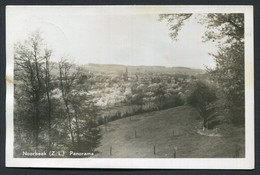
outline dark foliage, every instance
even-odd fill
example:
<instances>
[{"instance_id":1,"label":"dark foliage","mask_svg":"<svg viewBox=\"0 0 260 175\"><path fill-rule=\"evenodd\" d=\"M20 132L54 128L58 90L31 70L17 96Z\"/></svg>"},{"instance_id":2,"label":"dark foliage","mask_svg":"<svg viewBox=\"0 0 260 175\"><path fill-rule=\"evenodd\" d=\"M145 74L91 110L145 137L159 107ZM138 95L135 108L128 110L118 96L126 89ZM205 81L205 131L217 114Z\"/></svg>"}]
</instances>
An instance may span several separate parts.
<instances>
[{"instance_id":1,"label":"dark foliage","mask_svg":"<svg viewBox=\"0 0 260 175\"><path fill-rule=\"evenodd\" d=\"M204 83L200 81L198 81L195 85L194 89L191 94L188 98L188 104L189 104L197 109L200 115L203 119L203 127L207 129L208 129L208 121L214 117L216 113L215 114L214 102L217 100L216 95L214 90Z\"/></svg>"}]
</instances>

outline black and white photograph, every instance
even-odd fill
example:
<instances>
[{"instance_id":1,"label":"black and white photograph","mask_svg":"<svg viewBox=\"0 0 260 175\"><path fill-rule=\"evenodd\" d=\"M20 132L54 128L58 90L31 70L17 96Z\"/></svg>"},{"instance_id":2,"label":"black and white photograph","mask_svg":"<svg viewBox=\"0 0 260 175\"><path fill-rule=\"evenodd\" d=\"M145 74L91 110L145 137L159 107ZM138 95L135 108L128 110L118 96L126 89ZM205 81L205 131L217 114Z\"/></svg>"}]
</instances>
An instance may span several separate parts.
<instances>
[{"instance_id":1,"label":"black and white photograph","mask_svg":"<svg viewBox=\"0 0 260 175\"><path fill-rule=\"evenodd\" d=\"M48 6L6 6L6 36L7 60L6 77L7 81L6 116L6 165L13 167L47 167L92 168L211 168L254 169L254 95L253 60L253 8L248 6Z\"/></svg>"}]
</instances>

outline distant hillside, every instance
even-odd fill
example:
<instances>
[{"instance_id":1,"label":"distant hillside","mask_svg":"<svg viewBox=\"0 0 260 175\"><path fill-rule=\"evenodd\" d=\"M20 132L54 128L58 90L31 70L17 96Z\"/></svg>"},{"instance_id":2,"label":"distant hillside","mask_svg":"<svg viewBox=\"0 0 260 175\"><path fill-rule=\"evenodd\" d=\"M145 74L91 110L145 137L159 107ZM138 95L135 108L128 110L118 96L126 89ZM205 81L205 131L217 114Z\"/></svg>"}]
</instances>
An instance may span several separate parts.
<instances>
[{"instance_id":1,"label":"distant hillside","mask_svg":"<svg viewBox=\"0 0 260 175\"><path fill-rule=\"evenodd\" d=\"M115 64L95 64L89 63L91 64L84 65L83 67L88 70L92 72L96 72L113 73L113 72L116 73L125 72L127 66L127 68L129 73L145 73L149 72L158 73L177 74L187 74L189 75L204 74L206 70L198 69L183 67L174 67L154 66L130 66Z\"/></svg>"}]
</instances>

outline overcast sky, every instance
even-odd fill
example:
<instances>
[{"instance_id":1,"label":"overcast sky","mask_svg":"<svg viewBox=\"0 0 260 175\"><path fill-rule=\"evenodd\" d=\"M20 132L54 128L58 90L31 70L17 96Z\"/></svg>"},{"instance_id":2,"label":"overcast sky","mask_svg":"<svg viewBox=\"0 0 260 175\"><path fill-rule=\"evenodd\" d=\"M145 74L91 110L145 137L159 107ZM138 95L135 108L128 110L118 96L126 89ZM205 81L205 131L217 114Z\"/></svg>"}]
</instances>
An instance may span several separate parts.
<instances>
[{"instance_id":1,"label":"overcast sky","mask_svg":"<svg viewBox=\"0 0 260 175\"><path fill-rule=\"evenodd\" d=\"M32 31L40 30L45 41L53 51L52 61L59 61L62 56L68 55L75 63L80 64L94 63L107 64L142 65L157 65L169 67L174 66L180 66L198 68L204 68L204 65L211 67L215 66L213 59L207 54L216 50L215 46L211 43L203 43L201 38L205 30L194 18L189 19L185 24L179 34L179 41L173 42L169 36L169 29L165 22L158 21L158 13L132 13L127 13L123 10L118 11L112 8L106 9L99 8L97 9L84 8L54 7L31 7L15 8L7 9L7 25L9 33L13 42L21 41L27 37Z\"/></svg>"}]
</instances>

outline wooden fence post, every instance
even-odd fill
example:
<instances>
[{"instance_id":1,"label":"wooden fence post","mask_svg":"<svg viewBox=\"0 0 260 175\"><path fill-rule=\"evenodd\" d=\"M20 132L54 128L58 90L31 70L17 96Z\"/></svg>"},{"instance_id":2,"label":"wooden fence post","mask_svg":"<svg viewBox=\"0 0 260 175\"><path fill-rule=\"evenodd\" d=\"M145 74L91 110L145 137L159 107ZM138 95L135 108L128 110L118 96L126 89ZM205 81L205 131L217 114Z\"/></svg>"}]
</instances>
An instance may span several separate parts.
<instances>
[{"instance_id":1,"label":"wooden fence post","mask_svg":"<svg viewBox=\"0 0 260 175\"><path fill-rule=\"evenodd\" d=\"M110 147L110 157L112 154L112 147Z\"/></svg>"},{"instance_id":2,"label":"wooden fence post","mask_svg":"<svg viewBox=\"0 0 260 175\"><path fill-rule=\"evenodd\" d=\"M178 157L177 156L177 148L178 147L174 146L174 158Z\"/></svg>"},{"instance_id":3,"label":"wooden fence post","mask_svg":"<svg viewBox=\"0 0 260 175\"><path fill-rule=\"evenodd\" d=\"M154 147L154 156L156 153L155 144Z\"/></svg>"},{"instance_id":4,"label":"wooden fence post","mask_svg":"<svg viewBox=\"0 0 260 175\"><path fill-rule=\"evenodd\" d=\"M174 158L176 158L177 154L177 152L174 148Z\"/></svg>"},{"instance_id":5,"label":"wooden fence post","mask_svg":"<svg viewBox=\"0 0 260 175\"><path fill-rule=\"evenodd\" d=\"M105 132L107 132L107 116L105 116Z\"/></svg>"}]
</instances>

